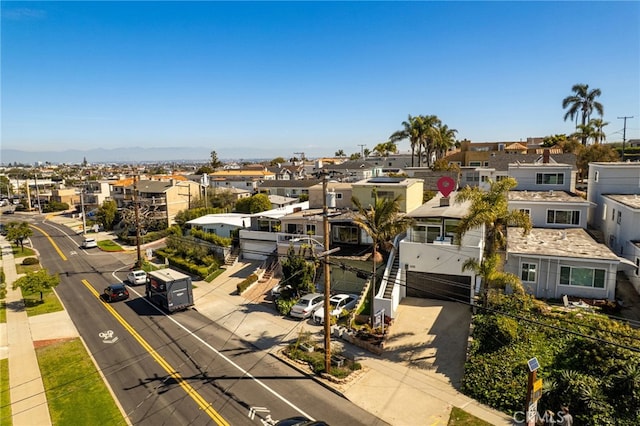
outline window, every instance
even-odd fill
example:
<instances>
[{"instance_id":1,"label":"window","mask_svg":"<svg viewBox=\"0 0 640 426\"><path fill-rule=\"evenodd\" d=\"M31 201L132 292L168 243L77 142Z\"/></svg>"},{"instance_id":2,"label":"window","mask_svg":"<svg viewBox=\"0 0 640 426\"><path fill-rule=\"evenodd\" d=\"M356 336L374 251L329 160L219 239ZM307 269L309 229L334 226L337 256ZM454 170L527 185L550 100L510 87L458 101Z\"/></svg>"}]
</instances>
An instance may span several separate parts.
<instances>
[{"instance_id":1,"label":"window","mask_svg":"<svg viewBox=\"0 0 640 426\"><path fill-rule=\"evenodd\" d=\"M484 174L481 178L482 183L483 182L487 182L488 180L488 176L484 176Z\"/></svg>"},{"instance_id":2,"label":"window","mask_svg":"<svg viewBox=\"0 0 640 426\"><path fill-rule=\"evenodd\" d=\"M599 171L595 171L594 177L594 181L597 182L599 181Z\"/></svg>"},{"instance_id":3,"label":"window","mask_svg":"<svg viewBox=\"0 0 640 426\"><path fill-rule=\"evenodd\" d=\"M484 167L488 167L489 166L489 162L487 161L484 162Z\"/></svg>"},{"instance_id":4,"label":"window","mask_svg":"<svg viewBox=\"0 0 640 426\"><path fill-rule=\"evenodd\" d=\"M547 212L547 224L565 224L580 225L580 211L549 210Z\"/></svg>"},{"instance_id":5,"label":"window","mask_svg":"<svg viewBox=\"0 0 640 426\"><path fill-rule=\"evenodd\" d=\"M479 174L477 173L467 173L465 179L469 182L478 182L479 180Z\"/></svg>"},{"instance_id":6,"label":"window","mask_svg":"<svg viewBox=\"0 0 640 426\"><path fill-rule=\"evenodd\" d=\"M603 210L602 219L603 221L606 220L607 214L607 204L604 204L603 206Z\"/></svg>"},{"instance_id":7,"label":"window","mask_svg":"<svg viewBox=\"0 0 640 426\"><path fill-rule=\"evenodd\" d=\"M393 200L395 197L395 195L393 191L382 191L378 190L377 193L379 199L389 199ZM375 192L373 190L371 196L373 199L375 195L374 196Z\"/></svg>"},{"instance_id":8,"label":"window","mask_svg":"<svg viewBox=\"0 0 640 426\"><path fill-rule=\"evenodd\" d=\"M444 219L444 231L445 229L444 235L447 236L454 237L456 233L457 228L460 221L459 219Z\"/></svg>"},{"instance_id":9,"label":"window","mask_svg":"<svg viewBox=\"0 0 640 426\"><path fill-rule=\"evenodd\" d=\"M353 244L357 244L358 240L359 228L351 226L334 225L332 228L333 241L340 243Z\"/></svg>"},{"instance_id":10,"label":"window","mask_svg":"<svg viewBox=\"0 0 640 426\"><path fill-rule=\"evenodd\" d=\"M341 193L335 193L336 197L336 199L341 199L343 198L343 194Z\"/></svg>"},{"instance_id":11,"label":"window","mask_svg":"<svg viewBox=\"0 0 640 426\"><path fill-rule=\"evenodd\" d=\"M316 233L316 225L314 224L306 224L306 234L309 235L315 235Z\"/></svg>"},{"instance_id":12,"label":"window","mask_svg":"<svg viewBox=\"0 0 640 426\"><path fill-rule=\"evenodd\" d=\"M564 173L536 173L536 183L540 185L560 185L564 184Z\"/></svg>"},{"instance_id":13,"label":"window","mask_svg":"<svg viewBox=\"0 0 640 426\"><path fill-rule=\"evenodd\" d=\"M481 162L479 161L470 161L469 164L469 166L473 167L477 167L481 166Z\"/></svg>"},{"instance_id":14,"label":"window","mask_svg":"<svg viewBox=\"0 0 640 426\"><path fill-rule=\"evenodd\" d=\"M640 276L640 258L636 258L635 262L636 266L635 273L636 276Z\"/></svg>"},{"instance_id":15,"label":"window","mask_svg":"<svg viewBox=\"0 0 640 426\"><path fill-rule=\"evenodd\" d=\"M286 228L286 232L290 234L296 234L297 232L297 225L295 224L287 224Z\"/></svg>"},{"instance_id":16,"label":"window","mask_svg":"<svg viewBox=\"0 0 640 426\"><path fill-rule=\"evenodd\" d=\"M560 275L560 285L580 286L584 287L605 288L605 276L606 272L604 269L580 268L565 266L561 266Z\"/></svg>"},{"instance_id":17,"label":"window","mask_svg":"<svg viewBox=\"0 0 640 426\"><path fill-rule=\"evenodd\" d=\"M620 224L621 222L621 211L618 211L617 216L617 223Z\"/></svg>"},{"instance_id":18,"label":"window","mask_svg":"<svg viewBox=\"0 0 640 426\"><path fill-rule=\"evenodd\" d=\"M521 280L524 282L535 282L536 280L536 269L537 265L534 263L522 263L521 272Z\"/></svg>"},{"instance_id":19,"label":"window","mask_svg":"<svg viewBox=\"0 0 640 426\"><path fill-rule=\"evenodd\" d=\"M531 216L531 212L530 209L526 208L519 209L519 211L523 213L524 213L528 216L530 217Z\"/></svg>"},{"instance_id":20,"label":"window","mask_svg":"<svg viewBox=\"0 0 640 426\"><path fill-rule=\"evenodd\" d=\"M614 209L616 208L612 209L612 215L611 219L612 221L615 220L615 216L616 210Z\"/></svg>"}]
</instances>

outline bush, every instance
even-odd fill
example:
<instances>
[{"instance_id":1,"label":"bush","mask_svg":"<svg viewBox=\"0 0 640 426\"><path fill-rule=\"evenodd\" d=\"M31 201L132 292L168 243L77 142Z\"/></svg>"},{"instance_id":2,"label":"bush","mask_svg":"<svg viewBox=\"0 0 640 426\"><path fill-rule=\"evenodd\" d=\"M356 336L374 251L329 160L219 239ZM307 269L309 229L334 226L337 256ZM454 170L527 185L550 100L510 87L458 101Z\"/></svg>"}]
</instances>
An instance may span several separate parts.
<instances>
[{"instance_id":1,"label":"bush","mask_svg":"<svg viewBox=\"0 0 640 426\"><path fill-rule=\"evenodd\" d=\"M249 286L258 280L258 276L255 274L251 274L251 275L237 285L237 288L238 294L242 294Z\"/></svg>"},{"instance_id":2,"label":"bush","mask_svg":"<svg viewBox=\"0 0 640 426\"><path fill-rule=\"evenodd\" d=\"M276 301L276 307L279 313L283 315L289 315L290 312L292 307L296 302L296 299L283 299L281 298Z\"/></svg>"},{"instance_id":3,"label":"bush","mask_svg":"<svg viewBox=\"0 0 640 426\"><path fill-rule=\"evenodd\" d=\"M230 238L221 237L215 234L201 230L197 229L191 229L190 234L195 238L201 239L217 246L225 247L229 247L231 245L232 239Z\"/></svg>"},{"instance_id":4,"label":"bush","mask_svg":"<svg viewBox=\"0 0 640 426\"><path fill-rule=\"evenodd\" d=\"M22 264L23 265L34 265L39 264L39 260L37 258L33 257L27 257L23 259Z\"/></svg>"}]
</instances>

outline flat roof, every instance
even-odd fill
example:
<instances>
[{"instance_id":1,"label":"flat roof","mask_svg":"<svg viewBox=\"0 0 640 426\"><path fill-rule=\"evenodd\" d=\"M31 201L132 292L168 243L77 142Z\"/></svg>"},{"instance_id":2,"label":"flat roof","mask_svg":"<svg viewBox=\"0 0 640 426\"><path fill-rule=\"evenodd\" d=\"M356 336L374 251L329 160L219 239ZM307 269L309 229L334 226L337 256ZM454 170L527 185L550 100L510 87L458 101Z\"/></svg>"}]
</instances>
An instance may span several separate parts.
<instances>
[{"instance_id":1,"label":"flat roof","mask_svg":"<svg viewBox=\"0 0 640 426\"><path fill-rule=\"evenodd\" d=\"M440 199L443 198L440 193L435 197L425 203L421 206L411 211L407 215L408 217L419 218L434 217L463 218L468 212L471 205L471 201L467 201L463 203L455 203L455 196L458 192L452 192L449 197L449 206L440 206Z\"/></svg>"},{"instance_id":2,"label":"flat roof","mask_svg":"<svg viewBox=\"0 0 640 426\"><path fill-rule=\"evenodd\" d=\"M192 225L201 225L199 226L214 224L224 224L234 226L248 226L250 220L247 221L247 225L245 225L244 220L249 218L252 216L250 214L238 213L228 213L224 214L210 214L196 218L185 223Z\"/></svg>"},{"instance_id":3,"label":"flat roof","mask_svg":"<svg viewBox=\"0 0 640 426\"><path fill-rule=\"evenodd\" d=\"M509 191L508 196L508 201L548 202L577 203L589 204L590 202L575 194L569 192L556 190L546 191L532 191L524 190L522 191Z\"/></svg>"},{"instance_id":4,"label":"flat roof","mask_svg":"<svg viewBox=\"0 0 640 426\"><path fill-rule=\"evenodd\" d=\"M633 209L640 209L640 194L631 194L627 195L623 194L605 194L602 196L616 201Z\"/></svg>"},{"instance_id":5,"label":"flat roof","mask_svg":"<svg viewBox=\"0 0 640 426\"><path fill-rule=\"evenodd\" d=\"M522 235L522 228L509 227L507 238L507 250L509 254L515 254L554 257L611 260L619 260L618 256L605 245L597 242L582 228L559 229L533 228L528 235Z\"/></svg>"}]
</instances>

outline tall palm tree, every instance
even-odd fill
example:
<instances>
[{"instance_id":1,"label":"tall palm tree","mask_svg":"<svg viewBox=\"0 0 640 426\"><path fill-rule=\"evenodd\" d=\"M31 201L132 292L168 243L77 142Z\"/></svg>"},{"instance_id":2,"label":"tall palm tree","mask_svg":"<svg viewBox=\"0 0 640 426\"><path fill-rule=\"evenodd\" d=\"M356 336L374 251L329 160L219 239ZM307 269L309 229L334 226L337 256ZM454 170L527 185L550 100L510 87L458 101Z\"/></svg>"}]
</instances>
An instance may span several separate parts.
<instances>
[{"instance_id":1,"label":"tall palm tree","mask_svg":"<svg viewBox=\"0 0 640 426\"><path fill-rule=\"evenodd\" d=\"M524 291L521 280L515 274L499 271L500 256L497 253L484 258L480 263L474 258L467 259L462 266L462 271L470 270L474 271L477 275L481 276L482 280L485 284L487 291L493 288L503 290L509 285L516 294L523 295Z\"/></svg>"},{"instance_id":2,"label":"tall palm tree","mask_svg":"<svg viewBox=\"0 0 640 426\"><path fill-rule=\"evenodd\" d=\"M392 134L389 138L390 141L395 143L405 139L409 139L410 144L411 148L411 166L414 167L414 162L415 150L418 144L418 128L416 125L416 121L417 117L413 117L409 114L407 121L402 122L403 129L397 131Z\"/></svg>"},{"instance_id":3,"label":"tall palm tree","mask_svg":"<svg viewBox=\"0 0 640 426\"><path fill-rule=\"evenodd\" d=\"M419 139L418 152L418 167L421 167L422 149L424 148L426 159L427 157L427 166L431 161L431 154L433 154L435 142L438 137L438 133L437 126L441 125L441 120L435 115L429 115L425 116L419 116L419 119L416 124L418 128Z\"/></svg>"},{"instance_id":4,"label":"tall palm tree","mask_svg":"<svg viewBox=\"0 0 640 426\"><path fill-rule=\"evenodd\" d=\"M397 146L395 142L388 141L386 142L380 143L375 146L374 151L375 152L376 152L381 156L385 157L392 153L398 152L397 151Z\"/></svg>"},{"instance_id":5,"label":"tall palm tree","mask_svg":"<svg viewBox=\"0 0 640 426\"><path fill-rule=\"evenodd\" d=\"M604 131L603 132L603 127L609 124L609 122L606 122L601 118L590 119L589 124L591 124L594 129L594 133L595 143L597 144L606 140L606 135Z\"/></svg>"},{"instance_id":6,"label":"tall palm tree","mask_svg":"<svg viewBox=\"0 0 640 426\"><path fill-rule=\"evenodd\" d=\"M601 96L601 90L596 88L596 89L589 90L589 86L586 84L577 84L572 87L573 94L563 99L562 104L563 109L568 109L564 117L565 122L569 118L576 120L576 128L578 124L578 118L580 115L582 126L586 125L595 109L601 117L603 114L603 105L596 100L597 97ZM586 145L587 138L582 138L582 144Z\"/></svg>"},{"instance_id":7,"label":"tall palm tree","mask_svg":"<svg viewBox=\"0 0 640 426\"><path fill-rule=\"evenodd\" d=\"M413 219L403 215L400 211L400 202L403 198L400 195L393 199L378 196L377 192L374 188L373 199L373 204L365 208L357 197L352 197L352 202L358 211L352 222L363 230L370 236L373 241L372 250L372 270L373 274L372 278L370 302L370 318L372 328L374 323L374 303L376 291L376 263L379 257L378 247L388 250L392 240L397 234L404 231L413 224Z\"/></svg>"},{"instance_id":8,"label":"tall palm tree","mask_svg":"<svg viewBox=\"0 0 640 426\"><path fill-rule=\"evenodd\" d=\"M437 134L437 138L434 145L434 149L436 153L436 160L444 157L447 151L455 146L455 136L458 131L455 129L451 129L445 124L440 123L436 126Z\"/></svg>"},{"instance_id":9,"label":"tall palm tree","mask_svg":"<svg viewBox=\"0 0 640 426\"><path fill-rule=\"evenodd\" d=\"M456 240L460 241L467 231L484 225L486 234L485 255L490 256L506 248L506 228L510 226L523 228L524 232L528 233L532 227L530 217L525 213L517 210L509 211L508 206L508 191L516 187L518 182L514 179L510 177L497 181L489 181L489 191L484 191L477 187L466 187L459 191L455 198L456 202L472 201L469 213L461 219L456 232Z\"/></svg>"}]
</instances>

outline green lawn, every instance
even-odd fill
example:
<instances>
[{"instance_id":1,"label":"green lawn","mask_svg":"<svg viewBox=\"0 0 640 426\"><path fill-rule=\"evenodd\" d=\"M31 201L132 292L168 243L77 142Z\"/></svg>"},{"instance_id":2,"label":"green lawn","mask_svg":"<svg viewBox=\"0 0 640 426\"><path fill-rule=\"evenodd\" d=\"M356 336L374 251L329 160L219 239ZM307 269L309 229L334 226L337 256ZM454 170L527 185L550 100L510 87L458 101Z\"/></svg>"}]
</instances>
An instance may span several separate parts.
<instances>
[{"instance_id":1,"label":"green lawn","mask_svg":"<svg viewBox=\"0 0 640 426\"><path fill-rule=\"evenodd\" d=\"M453 407L449 419L448 426L491 426L491 424L476 417L468 413L457 407Z\"/></svg>"},{"instance_id":2,"label":"green lawn","mask_svg":"<svg viewBox=\"0 0 640 426\"><path fill-rule=\"evenodd\" d=\"M84 347L79 339L74 339L69 341L56 343L36 349L52 421L56 425L127 425Z\"/></svg>"},{"instance_id":3,"label":"green lawn","mask_svg":"<svg viewBox=\"0 0 640 426\"><path fill-rule=\"evenodd\" d=\"M107 239L107 240L98 241L97 243L99 248L104 251L110 252L114 252L123 251L123 248L112 240Z\"/></svg>"},{"instance_id":4,"label":"green lawn","mask_svg":"<svg viewBox=\"0 0 640 426\"><path fill-rule=\"evenodd\" d=\"M0 359L0 424L4 426L8 426L12 425L12 416L10 396L9 370L7 357L4 359Z\"/></svg>"},{"instance_id":5,"label":"green lawn","mask_svg":"<svg viewBox=\"0 0 640 426\"><path fill-rule=\"evenodd\" d=\"M31 249L26 247L22 249L18 246L12 245L12 250L14 257L15 258L19 258L31 256L35 256L35 252Z\"/></svg>"},{"instance_id":6,"label":"green lawn","mask_svg":"<svg viewBox=\"0 0 640 426\"><path fill-rule=\"evenodd\" d=\"M16 273L19 274L25 274L28 272L35 272L41 269L41 267L39 263L38 264L28 265L16 264Z\"/></svg>"},{"instance_id":7,"label":"green lawn","mask_svg":"<svg viewBox=\"0 0 640 426\"><path fill-rule=\"evenodd\" d=\"M0 301L0 323L6 323L6 305L4 301ZM1 421L0 423L1 425Z\"/></svg>"},{"instance_id":8,"label":"green lawn","mask_svg":"<svg viewBox=\"0 0 640 426\"><path fill-rule=\"evenodd\" d=\"M63 308L55 293L51 290L47 291L43 292L43 301L40 300L40 293L32 293L22 292L25 303L25 309L28 316L34 316L42 314L61 311Z\"/></svg>"}]
</instances>

